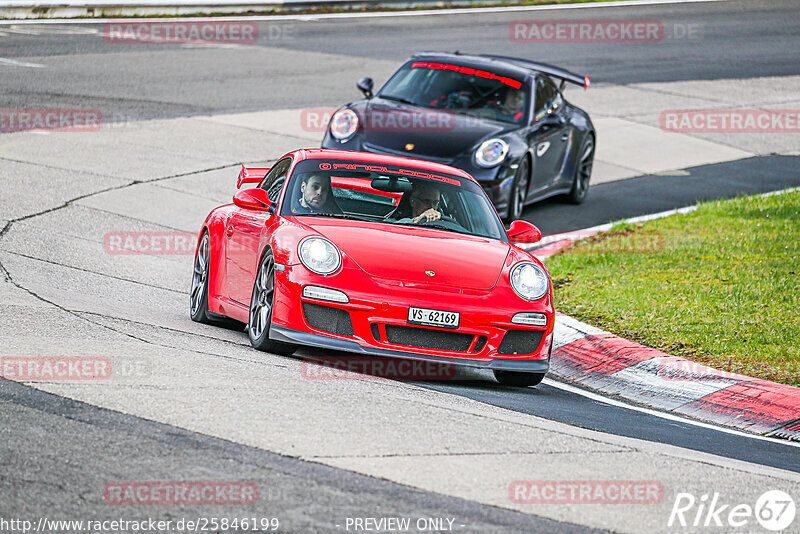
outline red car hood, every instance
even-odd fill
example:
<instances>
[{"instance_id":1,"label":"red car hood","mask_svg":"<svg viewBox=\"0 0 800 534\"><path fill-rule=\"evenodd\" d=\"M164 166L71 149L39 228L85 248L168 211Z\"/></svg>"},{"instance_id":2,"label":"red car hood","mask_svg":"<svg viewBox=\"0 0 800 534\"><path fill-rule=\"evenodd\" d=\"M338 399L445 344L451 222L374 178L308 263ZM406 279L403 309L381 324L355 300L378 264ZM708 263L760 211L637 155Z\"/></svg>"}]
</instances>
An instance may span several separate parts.
<instances>
[{"instance_id":1,"label":"red car hood","mask_svg":"<svg viewBox=\"0 0 800 534\"><path fill-rule=\"evenodd\" d=\"M304 217L302 222L332 241L343 253L353 260L366 272L375 277L419 283L455 286L466 289L487 290L494 287L501 272L510 247L507 243L491 239L431 229L398 225L387 231L387 225L382 223L358 222L318 218L312 219ZM432 271L435 276L429 276L425 271Z\"/></svg>"}]
</instances>

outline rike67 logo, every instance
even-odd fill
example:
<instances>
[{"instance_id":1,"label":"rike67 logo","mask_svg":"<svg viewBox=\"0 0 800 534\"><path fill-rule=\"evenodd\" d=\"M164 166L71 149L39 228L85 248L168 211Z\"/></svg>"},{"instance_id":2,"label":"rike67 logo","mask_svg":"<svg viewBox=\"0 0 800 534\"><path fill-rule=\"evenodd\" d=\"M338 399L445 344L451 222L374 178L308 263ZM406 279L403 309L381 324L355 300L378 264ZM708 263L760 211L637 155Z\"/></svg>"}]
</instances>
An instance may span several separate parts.
<instances>
[{"instance_id":1,"label":"rike67 logo","mask_svg":"<svg viewBox=\"0 0 800 534\"><path fill-rule=\"evenodd\" d=\"M724 502L719 493L704 494L698 498L689 493L678 493L667 523L668 527L717 527L721 531L730 532L736 529L750 532L755 526L753 519L763 528L774 532L783 531L793 523L796 515L796 506L792 497L786 492L779 490L770 490L761 495L756 501L754 506L744 503L736 504Z\"/></svg>"}]
</instances>

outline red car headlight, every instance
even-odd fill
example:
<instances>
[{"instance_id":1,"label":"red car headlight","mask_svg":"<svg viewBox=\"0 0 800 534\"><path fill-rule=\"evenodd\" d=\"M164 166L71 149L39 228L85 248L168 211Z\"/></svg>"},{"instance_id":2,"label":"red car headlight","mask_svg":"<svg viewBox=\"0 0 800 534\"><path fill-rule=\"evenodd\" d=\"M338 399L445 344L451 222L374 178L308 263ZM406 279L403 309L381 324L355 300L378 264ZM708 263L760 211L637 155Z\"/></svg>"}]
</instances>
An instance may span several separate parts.
<instances>
[{"instance_id":1,"label":"red car headlight","mask_svg":"<svg viewBox=\"0 0 800 534\"><path fill-rule=\"evenodd\" d=\"M519 296L527 300L537 300L545 296L549 288L549 278L546 272L542 268L535 264L530 262L520 262L513 267L510 273L510 280L512 288Z\"/></svg>"},{"instance_id":2,"label":"red car headlight","mask_svg":"<svg viewBox=\"0 0 800 534\"><path fill-rule=\"evenodd\" d=\"M334 244L326 239L320 237L313 236L303 239L300 243L298 249L299 258L304 266L314 273L325 276L333 273L337 271L341 265L341 254Z\"/></svg>"}]
</instances>

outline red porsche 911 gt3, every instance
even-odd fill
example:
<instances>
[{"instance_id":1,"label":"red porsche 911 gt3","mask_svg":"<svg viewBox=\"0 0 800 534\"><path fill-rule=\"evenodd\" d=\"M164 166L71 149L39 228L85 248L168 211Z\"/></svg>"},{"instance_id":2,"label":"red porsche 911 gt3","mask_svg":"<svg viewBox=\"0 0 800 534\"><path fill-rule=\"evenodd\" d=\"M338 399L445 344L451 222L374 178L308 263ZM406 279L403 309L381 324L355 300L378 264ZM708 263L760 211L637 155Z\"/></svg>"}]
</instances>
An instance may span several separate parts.
<instances>
[{"instance_id":1,"label":"red porsche 911 gt3","mask_svg":"<svg viewBox=\"0 0 800 534\"><path fill-rule=\"evenodd\" d=\"M542 233L529 222L514 221L507 232L485 192L469 174L453 167L401 157L346 151L315 149L290 152L269 169L242 169L238 184L259 184L234 194L233 203L214 209L205 220L198 239L191 289L191 319L214 324L232 319L246 324L251 343L256 349L290 355L300 344L374 356L426 360L490 369L502 385L538 385L548 370L555 322L549 273L537 259L511 242L537 242Z\"/></svg>"}]
</instances>

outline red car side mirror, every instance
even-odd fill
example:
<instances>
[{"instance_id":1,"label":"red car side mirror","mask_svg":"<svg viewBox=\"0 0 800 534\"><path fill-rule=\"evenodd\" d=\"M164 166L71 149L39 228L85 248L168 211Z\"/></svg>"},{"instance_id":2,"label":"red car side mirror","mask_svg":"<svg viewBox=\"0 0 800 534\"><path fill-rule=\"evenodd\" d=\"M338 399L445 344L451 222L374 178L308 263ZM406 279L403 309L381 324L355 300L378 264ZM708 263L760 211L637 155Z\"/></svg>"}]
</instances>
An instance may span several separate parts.
<instances>
[{"instance_id":1,"label":"red car side mirror","mask_svg":"<svg viewBox=\"0 0 800 534\"><path fill-rule=\"evenodd\" d=\"M233 201L236 206L246 209L252 209L265 211L270 209L273 203L268 197L265 190L258 188L253 188L237 192L233 197Z\"/></svg>"},{"instance_id":2,"label":"red car side mirror","mask_svg":"<svg viewBox=\"0 0 800 534\"><path fill-rule=\"evenodd\" d=\"M529 243L536 243L542 239L542 233L536 226L529 222L521 220L514 220L511 224L507 232L507 234L512 242Z\"/></svg>"}]
</instances>

